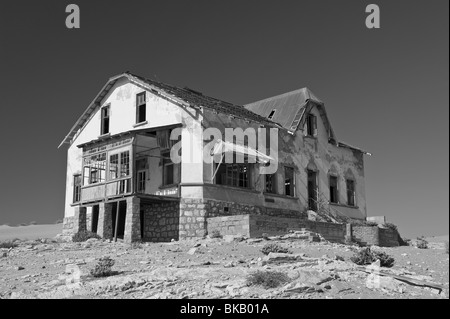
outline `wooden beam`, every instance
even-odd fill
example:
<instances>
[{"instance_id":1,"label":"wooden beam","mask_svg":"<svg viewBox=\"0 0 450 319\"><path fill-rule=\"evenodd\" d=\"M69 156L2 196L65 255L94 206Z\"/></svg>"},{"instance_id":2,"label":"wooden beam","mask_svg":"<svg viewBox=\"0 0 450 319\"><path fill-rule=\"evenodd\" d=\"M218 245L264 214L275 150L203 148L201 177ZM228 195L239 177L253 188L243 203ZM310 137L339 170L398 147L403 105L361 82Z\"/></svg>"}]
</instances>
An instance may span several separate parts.
<instances>
[{"instance_id":1,"label":"wooden beam","mask_svg":"<svg viewBox=\"0 0 450 319\"><path fill-rule=\"evenodd\" d=\"M115 226L114 241L117 242L118 227L119 215L120 201L117 202L116 217Z\"/></svg>"}]
</instances>

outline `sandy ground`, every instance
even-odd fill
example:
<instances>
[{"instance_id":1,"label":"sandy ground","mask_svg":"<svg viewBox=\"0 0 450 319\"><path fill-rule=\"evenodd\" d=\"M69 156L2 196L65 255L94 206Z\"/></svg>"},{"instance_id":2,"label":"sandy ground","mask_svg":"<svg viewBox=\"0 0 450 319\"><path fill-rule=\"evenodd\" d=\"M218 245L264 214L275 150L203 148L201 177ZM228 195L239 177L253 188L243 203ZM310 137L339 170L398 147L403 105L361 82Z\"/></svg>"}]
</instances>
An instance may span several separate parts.
<instances>
[{"instance_id":1,"label":"sandy ground","mask_svg":"<svg viewBox=\"0 0 450 319\"><path fill-rule=\"evenodd\" d=\"M410 246L391 248L373 247L395 257L395 267L381 269L385 272L441 285L443 289L436 289L391 279L383 282L382 286L371 287L368 283L369 273L360 270L349 258L360 248L327 242L311 242L294 238L250 239L207 238L169 243L150 243L130 245L120 241L116 243L102 240L91 240L85 243L64 243L54 240L26 241L11 250L0 250L0 298L37 298L158 299L219 299L223 298L244 299L252 298L265 299L448 299L449 290L449 257L440 238L428 249L420 249ZM267 289L257 286L247 286L246 278L257 271L279 271L289 276L290 282L279 287ZM301 256L297 260L271 264L271 259L260 251L268 243L276 243L291 250L293 256ZM118 274L105 278L94 278L89 273L103 256L109 256L116 262L113 268Z\"/></svg>"},{"instance_id":2,"label":"sandy ground","mask_svg":"<svg viewBox=\"0 0 450 319\"><path fill-rule=\"evenodd\" d=\"M51 225L39 225L21 226L13 227L2 225L0 227L0 241L4 241L17 239L26 240L31 240L43 238L53 238L58 234L62 232L62 224L55 224Z\"/></svg>"}]
</instances>

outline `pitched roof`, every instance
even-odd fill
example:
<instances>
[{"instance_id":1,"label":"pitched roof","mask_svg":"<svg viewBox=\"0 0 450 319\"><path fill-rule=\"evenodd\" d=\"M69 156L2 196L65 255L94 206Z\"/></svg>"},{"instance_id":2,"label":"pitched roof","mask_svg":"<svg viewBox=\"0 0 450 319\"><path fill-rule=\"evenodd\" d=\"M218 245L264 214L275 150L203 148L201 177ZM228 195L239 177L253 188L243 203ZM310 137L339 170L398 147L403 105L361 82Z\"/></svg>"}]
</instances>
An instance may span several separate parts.
<instances>
[{"instance_id":1,"label":"pitched roof","mask_svg":"<svg viewBox=\"0 0 450 319\"><path fill-rule=\"evenodd\" d=\"M87 108L74 125L58 147L58 148L65 144L70 144L72 140L79 130L85 125L101 102L120 78L126 78L131 82L145 87L154 93L169 99L176 103L190 106L196 108L204 107L212 110L216 112L229 115L246 120L252 121L273 127L279 125L247 109L242 106L227 102L211 97L205 95L199 92L186 87L182 88L168 84L146 78L127 72L125 72L109 79L102 89Z\"/></svg>"},{"instance_id":2,"label":"pitched roof","mask_svg":"<svg viewBox=\"0 0 450 319\"><path fill-rule=\"evenodd\" d=\"M268 119L272 112L273 112L271 120L279 124L286 129L290 131L295 131L297 128L305 112L308 101L312 101L319 105L325 104L319 99L307 88L303 88L298 90L287 93L248 104L245 105L245 108Z\"/></svg>"}]
</instances>

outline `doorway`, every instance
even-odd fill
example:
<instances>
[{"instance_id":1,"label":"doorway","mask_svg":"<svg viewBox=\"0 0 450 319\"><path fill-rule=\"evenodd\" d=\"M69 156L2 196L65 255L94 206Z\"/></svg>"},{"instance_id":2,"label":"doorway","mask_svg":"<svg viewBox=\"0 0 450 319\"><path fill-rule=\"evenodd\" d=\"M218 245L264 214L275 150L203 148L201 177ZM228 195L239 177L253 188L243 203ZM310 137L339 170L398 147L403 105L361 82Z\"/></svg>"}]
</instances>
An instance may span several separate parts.
<instances>
[{"instance_id":1,"label":"doorway","mask_svg":"<svg viewBox=\"0 0 450 319\"><path fill-rule=\"evenodd\" d=\"M117 234L117 238L123 239L124 237L125 230L126 214L126 201L121 201L119 202L115 202L111 205L113 205L112 210L112 223L113 237L115 237L116 232ZM116 220L117 222L117 230L116 227ZM117 213L119 214L117 217Z\"/></svg>"},{"instance_id":2,"label":"doorway","mask_svg":"<svg viewBox=\"0 0 450 319\"><path fill-rule=\"evenodd\" d=\"M308 170L307 172L308 178L308 206L309 210L311 210L317 212L317 200L318 196L317 177L317 172L312 170Z\"/></svg>"},{"instance_id":3,"label":"doorway","mask_svg":"<svg viewBox=\"0 0 450 319\"><path fill-rule=\"evenodd\" d=\"M99 212L99 205L94 205L92 208L92 217L91 232L96 233L97 233L98 228Z\"/></svg>"}]
</instances>

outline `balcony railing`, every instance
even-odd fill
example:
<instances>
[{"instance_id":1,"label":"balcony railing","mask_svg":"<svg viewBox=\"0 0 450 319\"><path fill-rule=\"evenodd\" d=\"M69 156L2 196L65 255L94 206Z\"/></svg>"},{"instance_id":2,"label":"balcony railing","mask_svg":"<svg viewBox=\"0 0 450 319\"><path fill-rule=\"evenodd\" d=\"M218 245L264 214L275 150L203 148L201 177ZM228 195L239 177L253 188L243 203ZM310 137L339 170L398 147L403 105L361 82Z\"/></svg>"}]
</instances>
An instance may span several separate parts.
<instances>
[{"instance_id":1,"label":"balcony railing","mask_svg":"<svg viewBox=\"0 0 450 319\"><path fill-rule=\"evenodd\" d=\"M132 194L133 190L132 183L132 178L131 177L127 178L123 178L118 180L108 181L104 183L100 184L93 184L82 187L81 192L81 202L90 202L102 200L115 197L128 195Z\"/></svg>"}]
</instances>

